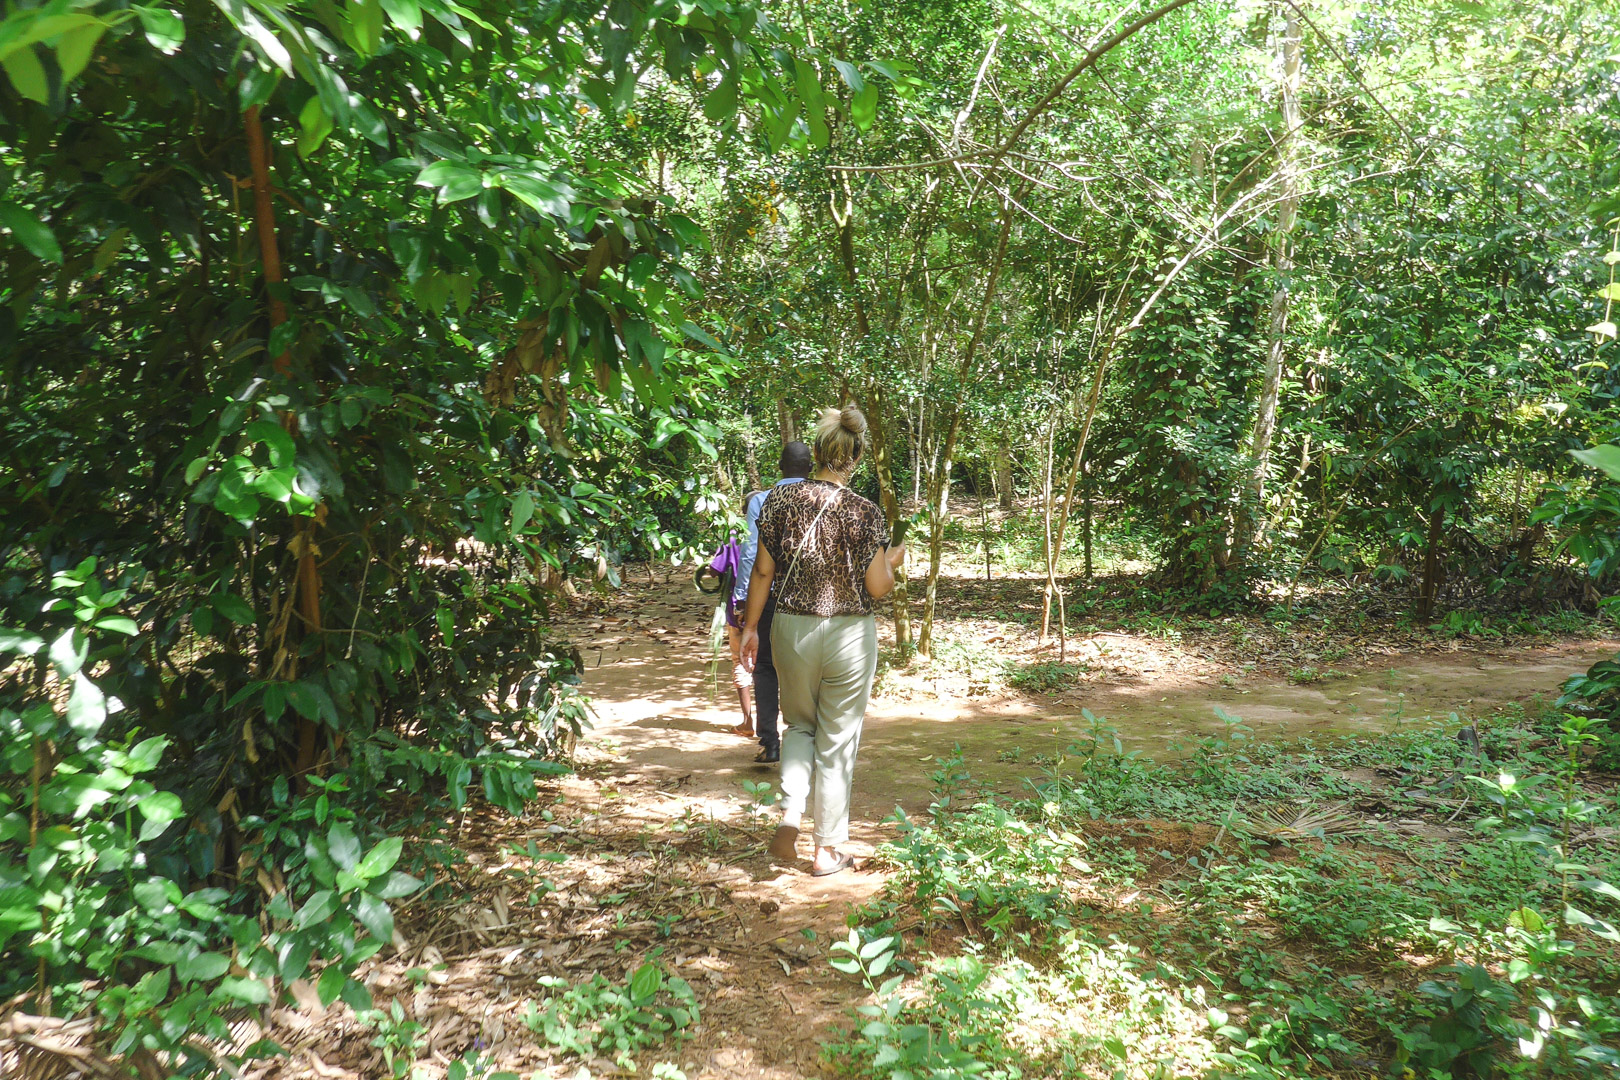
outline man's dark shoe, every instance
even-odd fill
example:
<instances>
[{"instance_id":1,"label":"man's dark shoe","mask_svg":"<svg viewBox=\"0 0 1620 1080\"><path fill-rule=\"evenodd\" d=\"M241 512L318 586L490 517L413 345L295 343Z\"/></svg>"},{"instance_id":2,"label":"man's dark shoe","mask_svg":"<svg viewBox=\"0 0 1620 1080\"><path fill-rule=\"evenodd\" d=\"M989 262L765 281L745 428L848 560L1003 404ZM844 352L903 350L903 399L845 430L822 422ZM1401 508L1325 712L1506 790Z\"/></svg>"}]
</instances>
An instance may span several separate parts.
<instances>
[{"instance_id":1,"label":"man's dark shoe","mask_svg":"<svg viewBox=\"0 0 1620 1080\"><path fill-rule=\"evenodd\" d=\"M757 763L779 763L780 759L780 752L779 748L762 748L753 760Z\"/></svg>"}]
</instances>

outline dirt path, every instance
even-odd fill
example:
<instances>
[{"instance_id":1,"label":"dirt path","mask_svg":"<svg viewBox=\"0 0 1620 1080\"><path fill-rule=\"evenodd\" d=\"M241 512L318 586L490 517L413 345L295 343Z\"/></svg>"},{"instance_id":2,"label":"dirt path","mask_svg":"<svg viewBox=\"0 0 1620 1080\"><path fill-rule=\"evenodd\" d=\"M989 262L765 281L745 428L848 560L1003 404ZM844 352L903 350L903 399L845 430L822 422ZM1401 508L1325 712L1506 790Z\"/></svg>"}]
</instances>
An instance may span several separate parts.
<instances>
[{"instance_id":1,"label":"dirt path","mask_svg":"<svg viewBox=\"0 0 1620 1080\"><path fill-rule=\"evenodd\" d=\"M754 745L727 732L738 716L723 676L717 690L707 660L708 603L682 578L661 578L577 604L558 631L580 646L597 723L578 748L575 774L552 782L537 808L519 820L485 809L449 823L443 836L456 856L437 870L435 897L402 909L398 945L362 970L381 1003L400 1003L419 1029L417 1059L427 1078L443 1077L451 1061L476 1047L490 1066L527 1076L576 1077L580 1059L552 1050L526 1017L550 976L572 986L598 975L619 984L651 958L694 987L703 1013L688 1042L636 1053L639 1076L661 1061L675 1063L690 1080L793 1080L827 1073L821 1044L836 1040L864 995L859 984L828 967L828 943L845 934L849 912L879 892L885 877L872 867L823 880L774 865L762 852L771 825L742 786L744 781L776 783L775 768L753 764ZM1378 732L1459 712L1476 716L1553 693L1567 674L1615 651L1620 642L1588 640L1514 650L1447 643L1412 652L1361 639L1348 651L1378 658L1296 686L1323 638L1268 644L1245 658L1212 637L1191 641L1100 633L1072 642L1072 687L1047 695L1017 694L984 678L985 662L1039 667L1052 660L1017 622L983 620L965 612L942 626L969 664L882 675L863 739L852 818L853 851L864 855L895 833L892 811L926 812L934 769L958 745L980 789L1017 794L1047 755L1087 736L1082 708L1111 722L1129 747L1157 756L1220 726L1215 707L1244 718L1259 739ZM290 1055L249 1073L256 1080L316 1076L347 1080L384 1074L376 1035L341 1004L322 1010L309 987L293 988L303 1007L274 1010L270 1030ZM623 1074L606 1054L586 1062L591 1077Z\"/></svg>"},{"instance_id":2,"label":"dirt path","mask_svg":"<svg viewBox=\"0 0 1620 1080\"><path fill-rule=\"evenodd\" d=\"M872 843L886 831L878 824L899 805L912 815L926 809L936 764L959 744L966 769L987 788L1011 793L1039 769L1029 759L1089 738L1082 708L1113 725L1126 747L1158 758L1223 727L1217 708L1243 720L1260 740L1380 733L1460 715L1469 718L1555 696L1568 675L1620 650L1617 640L1588 640L1517 649L1452 643L1447 651L1407 652L1380 646L1378 659L1310 673L1303 684L1277 674L1249 673L1206 652L1175 655L1164 644L1112 634L1076 644L1076 657L1130 650L1142 666L1121 673L1119 665L1073 691L1047 696L995 693L966 698L918 693L916 683L873 701L863 734L854 805L856 840ZM569 629L582 643L586 690L593 699L598 724L586 741L611 757L620 773L732 803L743 796L743 780L775 782L776 769L751 762L756 745L726 732L740 718L725 669L716 677L707 659L708 602L679 579L640 587L617 614L585 618ZM957 689L971 690L970 680L956 679Z\"/></svg>"},{"instance_id":3,"label":"dirt path","mask_svg":"<svg viewBox=\"0 0 1620 1080\"><path fill-rule=\"evenodd\" d=\"M729 830L708 867L734 913L722 939L694 954L677 954L675 969L689 974L693 963L716 979L702 1031L677 1056L688 1077L800 1078L825 1071L816 1044L834 1036L860 998L859 987L827 968L827 940L842 934L847 912L879 891L885 878L871 869L823 881L775 867L759 855L769 822L750 813L743 781L776 783L776 768L752 763L755 745L726 730L739 719L724 669L715 673L708 661L709 604L683 578L635 586L564 628L580 644L597 723L581 745L582 774L565 785L567 802L622 835L638 830L668 835L669 823L679 818ZM895 680L870 709L863 739L852 818L853 851L867 853L896 832L888 819L898 805L912 816L927 810L933 770L959 744L965 766L984 790L1015 794L1038 769L1038 755L1061 750L1088 731L1082 708L1109 720L1127 746L1156 756L1222 726L1215 707L1242 718L1260 739L1382 732L1459 712L1472 717L1554 694L1568 674L1616 651L1620 642L1591 640L1508 650L1457 645L1438 652L1407 652L1374 646L1377 662L1344 668L1306 685L1210 653L1101 634L1076 645L1076 656L1097 659L1084 684L1064 694L953 696L951 690L973 691L973 679L940 678L930 694L927 679Z\"/></svg>"}]
</instances>

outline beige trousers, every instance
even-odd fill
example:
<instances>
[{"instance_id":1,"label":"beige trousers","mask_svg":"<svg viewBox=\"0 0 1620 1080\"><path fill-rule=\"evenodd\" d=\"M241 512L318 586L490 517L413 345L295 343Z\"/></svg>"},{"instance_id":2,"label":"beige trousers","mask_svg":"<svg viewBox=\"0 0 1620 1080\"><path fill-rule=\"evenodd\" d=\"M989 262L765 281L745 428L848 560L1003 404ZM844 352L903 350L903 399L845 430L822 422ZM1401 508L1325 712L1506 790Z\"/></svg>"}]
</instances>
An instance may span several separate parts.
<instances>
[{"instance_id":1,"label":"beige trousers","mask_svg":"<svg viewBox=\"0 0 1620 1080\"><path fill-rule=\"evenodd\" d=\"M819 617L777 611L773 621L771 647L780 686L780 713L785 726L781 739L781 779L784 820L791 823L804 813L814 784L814 832L816 844L829 847L847 841L854 764L877 661L876 623L872 615Z\"/></svg>"}]
</instances>

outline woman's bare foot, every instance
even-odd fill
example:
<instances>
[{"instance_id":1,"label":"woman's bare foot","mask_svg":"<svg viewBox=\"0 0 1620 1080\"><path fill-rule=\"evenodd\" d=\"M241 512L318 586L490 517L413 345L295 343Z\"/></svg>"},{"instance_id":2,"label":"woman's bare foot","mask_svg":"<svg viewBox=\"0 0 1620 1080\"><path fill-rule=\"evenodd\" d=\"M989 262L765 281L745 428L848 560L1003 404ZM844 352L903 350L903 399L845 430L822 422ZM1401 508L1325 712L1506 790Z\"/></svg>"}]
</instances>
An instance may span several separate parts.
<instances>
[{"instance_id":1,"label":"woman's bare foot","mask_svg":"<svg viewBox=\"0 0 1620 1080\"><path fill-rule=\"evenodd\" d=\"M731 733L740 736L750 738L754 737L754 731L751 724L745 722L737 725L730 729Z\"/></svg>"}]
</instances>

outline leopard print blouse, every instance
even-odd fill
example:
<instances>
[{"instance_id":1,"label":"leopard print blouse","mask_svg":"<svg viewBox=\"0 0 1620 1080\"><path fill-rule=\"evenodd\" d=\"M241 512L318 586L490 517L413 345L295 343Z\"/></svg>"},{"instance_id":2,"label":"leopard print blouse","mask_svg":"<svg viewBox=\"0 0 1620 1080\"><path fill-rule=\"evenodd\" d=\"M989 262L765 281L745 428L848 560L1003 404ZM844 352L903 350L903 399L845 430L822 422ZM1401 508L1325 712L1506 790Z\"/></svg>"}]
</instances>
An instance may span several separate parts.
<instances>
[{"instance_id":1,"label":"leopard print blouse","mask_svg":"<svg viewBox=\"0 0 1620 1080\"><path fill-rule=\"evenodd\" d=\"M888 537L883 513L873 502L833 483L811 479L772 490L759 515L759 541L777 565L772 588L778 612L826 617L870 614L873 601L865 586L865 571L878 549L887 545Z\"/></svg>"}]
</instances>

